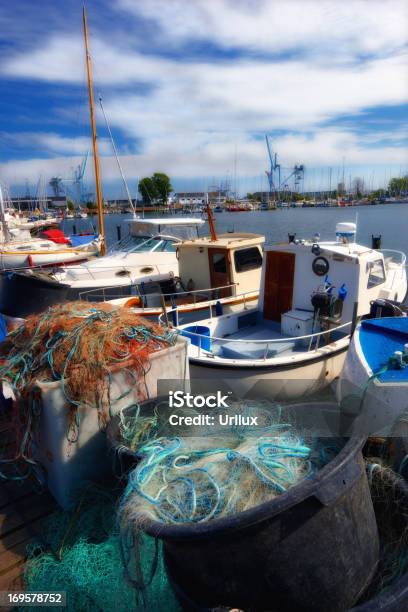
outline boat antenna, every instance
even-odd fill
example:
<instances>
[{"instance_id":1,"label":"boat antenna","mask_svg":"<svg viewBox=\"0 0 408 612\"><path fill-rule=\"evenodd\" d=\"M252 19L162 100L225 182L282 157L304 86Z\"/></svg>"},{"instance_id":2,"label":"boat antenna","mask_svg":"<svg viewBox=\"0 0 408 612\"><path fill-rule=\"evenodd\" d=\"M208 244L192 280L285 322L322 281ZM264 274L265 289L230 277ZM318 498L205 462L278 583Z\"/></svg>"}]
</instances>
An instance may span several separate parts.
<instances>
[{"instance_id":1,"label":"boat antenna","mask_svg":"<svg viewBox=\"0 0 408 612\"><path fill-rule=\"evenodd\" d=\"M86 57L88 84L89 101L92 135L93 151L95 174L98 215L99 230L101 238L101 254L102 256L106 254L106 246L103 217L103 205L100 181L100 174L97 141L95 117L94 112L94 101L92 84L91 67L88 39L86 13L85 6L83 6L83 21Z\"/></svg>"},{"instance_id":2,"label":"boat antenna","mask_svg":"<svg viewBox=\"0 0 408 612\"><path fill-rule=\"evenodd\" d=\"M129 204L133 212L134 217L136 217L136 210L133 203L125 176L121 165L116 147L110 127L103 105L101 96L99 93L99 101L100 105L105 121L107 128L111 141L117 163L126 192Z\"/></svg>"},{"instance_id":3,"label":"boat antenna","mask_svg":"<svg viewBox=\"0 0 408 612\"><path fill-rule=\"evenodd\" d=\"M217 240L217 236L215 228L214 220L212 214L211 208L209 204L207 206L207 214L210 231L211 239L211 241L215 241Z\"/></svg>"}]
</instances>

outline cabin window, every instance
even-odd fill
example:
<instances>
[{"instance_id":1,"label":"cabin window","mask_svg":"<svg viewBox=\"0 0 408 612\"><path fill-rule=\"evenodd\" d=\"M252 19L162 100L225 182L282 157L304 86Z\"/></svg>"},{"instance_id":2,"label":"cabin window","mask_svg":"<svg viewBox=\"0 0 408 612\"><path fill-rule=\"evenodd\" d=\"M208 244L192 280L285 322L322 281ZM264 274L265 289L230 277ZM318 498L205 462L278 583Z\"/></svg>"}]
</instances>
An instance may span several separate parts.
<instances>
[{"instance_id":1,"label":"cabin window","mask_svg":"<svg viewBox=\"0 0 408 612\"><path fill-rule=\"evenodd\" d=\"M369 273L367 287L369 289L381 284L385 282L385 273L384 269L383 260L379 259L369 263Z\"/></svg>"},{"instance_id":2,"label":"cabin window","mask_svg":"<svg viewBox=\"0 0 408 612\"><path fill-rule=\"evenodd\" d=\"M225 254L221 253L217 253L213 254L213 268L214 272L219 273L226 273L227 271L227 264Z\"/></svg>"},{"instance_id":3,"label":"cabin window","mask_svg":"<svg viewBox=\"0 0 408 612\"><path fill-rule=\"evenodd\" d=\"M234 252L235 267L237 272L244 272L260 268L262 264L262 255L257 247L253 247L245 249L239 250Z\"/></svg>"}]
</instances>

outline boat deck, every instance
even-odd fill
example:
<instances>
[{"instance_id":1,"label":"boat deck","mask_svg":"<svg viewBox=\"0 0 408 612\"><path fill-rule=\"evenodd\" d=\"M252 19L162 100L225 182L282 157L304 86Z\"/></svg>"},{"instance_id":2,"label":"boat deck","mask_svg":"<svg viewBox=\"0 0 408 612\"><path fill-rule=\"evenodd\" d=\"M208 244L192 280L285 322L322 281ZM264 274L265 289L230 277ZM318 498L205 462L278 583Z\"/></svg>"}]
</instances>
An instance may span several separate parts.
<instances>
[{"instance_id":1,"label":"boat deck","mask_svg":"<svg viewBox=\"0 0 408 612\"><path fill-rule=\"evenodd\" d=\"M309 340L294 340L282 334L278 323L260 321L255 324L243 328L229 335L223 339L222 343L214 342L212 348L212 352L222 357L236 359L252 359L271 358L276 356L283 357L293 354L303 353L309 350ZM334 330L330 332L330 341L337 340L346 334ZM318 337L313 340L311 348L315 349L316 345L325 345L323 337ZM241 341L228 343L228 339L235 340Z\"/></svg>"}]
</instances>

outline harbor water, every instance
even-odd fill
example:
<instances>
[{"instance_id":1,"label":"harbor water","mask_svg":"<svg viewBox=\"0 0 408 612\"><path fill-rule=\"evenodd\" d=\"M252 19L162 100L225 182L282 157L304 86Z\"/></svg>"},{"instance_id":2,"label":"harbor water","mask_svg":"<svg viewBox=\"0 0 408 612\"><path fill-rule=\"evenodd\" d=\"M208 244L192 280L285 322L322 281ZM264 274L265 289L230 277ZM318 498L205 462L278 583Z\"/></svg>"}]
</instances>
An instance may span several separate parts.
<instances>
[{"instance_id":1,"label":"harbor water","mask_svg":"<svg viewBox=\"0 0 408 612\"><path fill-rule=\"evenodd\" d=\"M371 245L371 236L381 234L382 238L382 248L394 249L408 252L408 206L403 204L386 204L373 206L316 208L288 208L266 211L224 212L215 215L216 230L220 233L234 231L244 231L265 234L267 244L287 240L288 233L296 233L297 238L312 238L317 231L323 240L334 240L336 223L346 221L357 222L357 232L356 241L361 244ZM105 229L108 246L112 246L117 239L117 226L120 225L122 238L128 234L128 225L125 221L132 215L116 214L104 215ZM64 220L63 228L67 234L74 224L78 232L89 229L91 218L93 225L97 225L96 215L87 219ZM208 223L200 231L201 235L209 235ZM153 214L146 213L146 217L158 215ZM191 216L200 216L197 212Z\"/></svg>"}]
</instances>

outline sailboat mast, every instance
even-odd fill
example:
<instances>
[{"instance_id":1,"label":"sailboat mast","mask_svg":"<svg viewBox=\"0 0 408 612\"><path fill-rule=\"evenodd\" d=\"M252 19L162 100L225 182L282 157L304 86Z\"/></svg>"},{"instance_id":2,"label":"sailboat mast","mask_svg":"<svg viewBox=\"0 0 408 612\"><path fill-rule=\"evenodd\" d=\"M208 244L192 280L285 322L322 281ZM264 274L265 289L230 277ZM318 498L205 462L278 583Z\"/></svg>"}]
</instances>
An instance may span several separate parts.
<instances>
[{"instance_id":1,"label":"sailboat mast","mask_svg":"<svg viewBox=\"0 0 408 612\"><path fill-rule=\"evenodd\" d=\"M102 241L101 248L101 254L106 255L106 247L104 227L103 216L103 206L100 179L100 174L95 119L94 110L94 101L92 83L91 66L88 42L87 24L85 6L83 8L83 21L86 55L86 59L88 82L88 87L91 123L93 148L94 165L95 171L96 189L98 216L99 229Z\"/></svg>"},{"instance_id":2,"label":"sailboat mast","mask_svg":"<svg viewBox=\"0 0 408 612\"><path fill-rule=\"evenodd\" d=\"M10 239L10 235L7 223L5 216L5 211L3 195L2 189L0 184L0 219L2 226L3 237L3 241L7 243Z\"/></svg>"}]
</instances>

